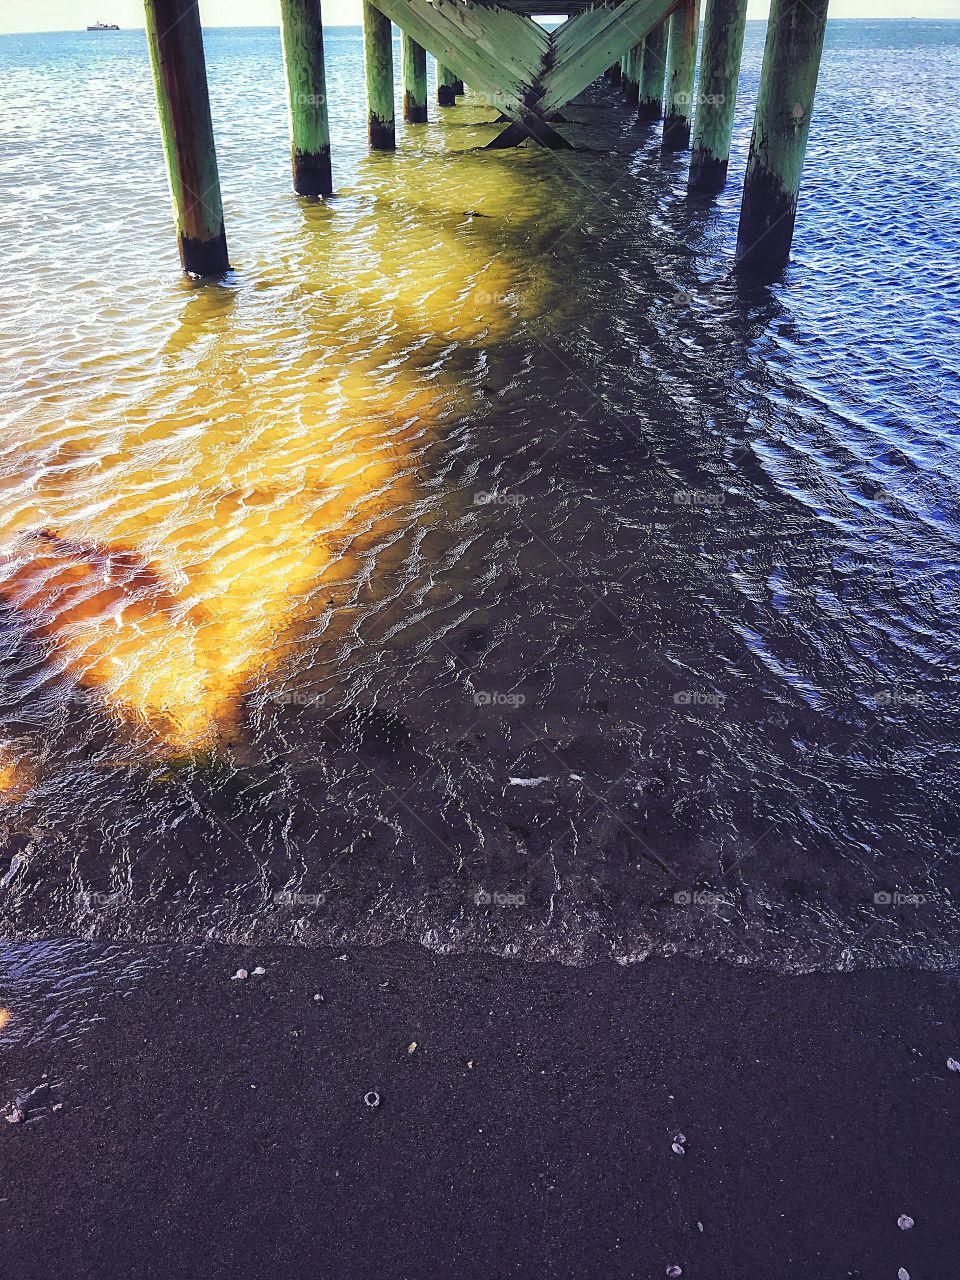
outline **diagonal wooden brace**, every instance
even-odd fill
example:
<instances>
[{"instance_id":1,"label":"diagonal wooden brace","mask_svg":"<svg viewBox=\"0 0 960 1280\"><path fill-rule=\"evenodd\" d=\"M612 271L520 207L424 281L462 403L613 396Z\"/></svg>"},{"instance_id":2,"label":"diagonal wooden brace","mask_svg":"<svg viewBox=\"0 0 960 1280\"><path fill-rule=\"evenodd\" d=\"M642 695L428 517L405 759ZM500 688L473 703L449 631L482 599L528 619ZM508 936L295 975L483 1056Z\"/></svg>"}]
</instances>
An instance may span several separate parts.
<instances>
[{"instance_id":1,"label":"diagonal wooden brace","mask_svg":"<svg viewBox=\"0 0 960 1280\"><path fill-rule=\"evenodd\" d=\"M483 96L513 122L490 146L507 147L531 138L546 147L566 147L570 145L549 123L556 113L667 17L681 0L623 0L615 7L585 11L569 19L551 34L530 17L493 4L464 0L371 0L375 7Z\"/></svg>"}]
</instances>

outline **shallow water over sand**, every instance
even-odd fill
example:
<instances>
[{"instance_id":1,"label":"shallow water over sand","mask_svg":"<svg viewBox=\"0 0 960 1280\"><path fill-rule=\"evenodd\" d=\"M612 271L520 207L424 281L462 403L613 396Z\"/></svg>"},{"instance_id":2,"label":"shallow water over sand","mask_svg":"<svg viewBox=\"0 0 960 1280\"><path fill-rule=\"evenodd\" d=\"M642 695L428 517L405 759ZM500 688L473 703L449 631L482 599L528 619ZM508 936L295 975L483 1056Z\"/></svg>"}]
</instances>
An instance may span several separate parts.
<instances>
[{"instance_id":1,"label":"shallow water over sand","mask_svg":"<svg viewBox=\"0 0 960 1280\"><path fill-rule=\"evenodd\" d=\"M472 101L404 134L396 157L366 155L359 33L333 30L328 48L337 199L320 206L291 196L278 34L210 32L208 58L234 278L212 289L179 281L143 36L0 39L6 282L0 303L3 434L0 450L3 856L0 921L6 936L259 937L302 944L411 938L440 949L485 948L535 958L635 960L664 950L793 968L884 963L947 966L957 953L957 548L959 537L956 232L958 107L946 88L960 64L957 24L831 24L808 161L794 265L783 287L747 292L729 274L763 26L750 25L730 190L717 202L686 200L684 162L660 163L657 130L637 125L605 88L570 109L578 153L478 152L496 131L491 111Z\"/></svg>"}]
</instances>

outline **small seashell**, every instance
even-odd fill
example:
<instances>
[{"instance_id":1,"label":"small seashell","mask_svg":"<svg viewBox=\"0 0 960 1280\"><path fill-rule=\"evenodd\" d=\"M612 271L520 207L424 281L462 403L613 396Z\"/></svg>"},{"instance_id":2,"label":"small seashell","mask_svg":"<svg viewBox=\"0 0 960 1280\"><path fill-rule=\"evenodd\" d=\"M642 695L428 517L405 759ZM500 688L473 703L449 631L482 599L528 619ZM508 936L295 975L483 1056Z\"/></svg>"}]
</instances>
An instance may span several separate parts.
<instances>
[{"instance_id":1,"label":"small seashell","mask_svg":"<svg viewBox=\"0 0 960 1280\"><path fill-rule=\"evenodd\" d=\"M672 1145L672 1149L675 1154L681 1155L685 1155L685 1149L679 1142L673 1142Z\"/></svg>"},{"instance_id":2,"label":"small seashell","mask_svg":"<svg viewBox=\"0 0 960 1280\"><path fill-rule=\"evenodd\" d=\"M15 1107L3 1117L9 1124L20 1124L25 1118L24 1114L19 1108Z\"/></svg>"},{"instance_id":3,"label":"small seashell","mask_svg":"<svg viewBox=\"0 0 960 1280\"><path fill-rule=\"evenodd\" d=\"M901 1230L905 1231L911 1229L914 1225L914 1219L908 1215L904 1214L901 1214L898 1219L898 1225Z\"/></svg>"},{"instance_id":4,"label":"small seashell","mask_svg":"<svg viewBox=\"0 0 960 1280\"><path fill-rule=\"evenodd\" d=\"M410 1043L407 1050L408 1055L412 1055L416 1050L418 1046L416 1040Z\"/></svg>"},{"instance_id":5,"label":"small seashell","mask_svg":"<svg viewBox=\"0 0 960 1280\"><path fill-rule=\"evenodd\" d=\"M249 976L248 971L241 967L233 976L232 980L246 980Z\"/></svg>"},{"instance_id":6,"label":"small seashell","mask_svg":"<svg viewBox=\"0 0 960 1280\"><path fill-rule=\"evenodd\" d=\"M898 1276L898 1280L911 1280L908 1272L905 1267L900 1267L897 1274Z\"/></svg>"},{"instance_id":7,"label":"small seashell","mask_svg":"<svg viewBox=\"0 0 960 1280\"><path fill-rule=\"evenodd\" d=\"M673 1264L666 1268L666 1275L669 1277L674 1278L682 1276L682 1269L679 1265Z\"/></svg>"},{"instance_id":8,"label":"small seashell","mask_svg":"<svg viewBox=\"0 0 960 1280\"><path fill-rule=\"evenodd\" d=\"M686 1144L687 1140L684 1134L680 1133L676 1133L674 1137L675 1142L682 1145Z\"/></svg>"},{"instance_id":9,"label":"small seashell","mask_svg":"<svg viewBox=\"0 0 960 1280\"><path fill-rule=\"evenodd\" d=\"M952 1057L948 1057L947 1062L947 1066L950 1071L960 1072L960 1061Z\"/></svg>"},{"instance_id":10,"label":"small seashell","mask_svg":"<svg viewBox=\"0 0 960 1280\"><path fill-rule=\"evenodd\" d=\"M371 1108L375 1108L379 1107L381 1100L380 1095L375 1091L369 1091L364 1096L364 1101L367 1106Z\"/></svg>"},{"instance_id":11,"label":"small seashell","mask_svg":"<svg viewBox=\"0 0 960 1280\"><path fill-rule=\"evenodd\" d=\"M253 976L260 976L266 974L266 969L262 966L257 966L252 970Z\"/></svg>"}]
</instances>

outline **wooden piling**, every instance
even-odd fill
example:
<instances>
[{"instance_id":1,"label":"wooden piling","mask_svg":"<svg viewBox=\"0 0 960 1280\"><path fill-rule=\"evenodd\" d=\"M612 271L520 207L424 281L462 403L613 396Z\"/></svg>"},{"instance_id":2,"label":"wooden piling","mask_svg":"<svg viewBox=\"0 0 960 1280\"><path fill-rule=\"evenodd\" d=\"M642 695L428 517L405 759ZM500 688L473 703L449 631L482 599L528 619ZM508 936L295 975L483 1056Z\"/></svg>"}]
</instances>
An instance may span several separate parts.
<instances>
[{"instance_id":1,"label":"wooden piling","mask_svg":"<svg viewBox=\"0 0 960 1280\"><path fill-rule=\"evenodd\" d=\"M437 79L438 105L442 107L456 106L456 92L457 78L451 70L438 62L437 67Z\"/></svg>"},{"instance_id":2,"label":"wooden piling","mask_svg":"<svg viewBox=\"0 0 960 1280\"><path fill-rule=\"evenodd\" d=\"M212 124L200 18L197 0L145 0L146 29L155 86L165 155L177 229L180 255L184 271L198 277L220 276L229 270L220 186Z\"/></svg>"},{"instance_id":3,"label":"wooden piling","mask_svg":"<svg viewBox=\"0 0 960 1280\"><path fill-rule=\"evenodd\" d=\"M294 191L305 196L329 196L333 192L328 115L326 92L322 22L320 0L280 0L281 28L288 87Z\"/></svg>"},{"instance_id":4,"label":"wooden piling","mask_svg":"<svg viewBox=\"0 0 960 1280\"><path fill-rule=\"evenodd\" d=\"M465 87L464 82L460 77L455 77L454 82L454 90L455 96L463 96L465 92Z\"/></svg>"},{"instance_id":5,"label":"wooden piling","mask_svg":"<svg viewBox=\"0 0 960 1280\"><path fill-rule=\"evenodd\" d=\"M370 145L374 150L395 150L395 124L392 30L392 22L367 0L363 0L362 6L368 113L368 133Z\"/></svg>"},{"instance_id":6,"label":"wooden piling","mask_svg":"<svg viewBox=\"0 0 960 1280\"><path fill-rule=\"evenodd\" d=\"M691 163L688 184L690 190L715 193L723 189L726 179L732 134L746 18L747 0L707 0L697 96Z\"/></svg>"},{"instance_id":7,"label":"wooden piling","mask_svg":"<svg viewBox=\"0 0 960 1280\"><path fill-rule=\"evenodd\" d=\"M403 112L404 120L409 123L424 123L428 120L427 105L427 70L425 49L404 32L402 36L403 104Z\"/></svg>"},{"instance_id":8,"label":"wooden piling","mask_svg":"<svg viewBox=\"0 0 960 1280\"><path fill-rule=\"evenodd\" d=\"M788 263L793 236L799 190L827 18L828 0L772 0L740 217L737 250L737 265L767 279L775 278Z\"/></svg>"},{"instance_id":9,"label":"wooden piling","mask_svg":"<svg viewBox=\"0 0 960 1280\"><path fill-rule=\"evenodd\" d=\"M662 145L664 150L673 151L689 149L696 68L696 59L699 30L699 0L684 0L670 16L668 24L666 91Z\"/></svg>"},{"instance_id":10,"label":"wooden piling","mask_svg":"<svg viewBox=\"0 0 960 1280\"><path fill-rule=\"evenodd\" d=\"M637 105L639 101L639 75L641 63L643 46L642 42L627 52L622 61L621 74L621 87L626 102L630 105Z\"/></svg>"},{"instance_id":11,"label":"wooden piling","mask_svg":"<svg viewBox=\"0 0 960 1280\"><path fill-rule=\"evenodd\" d=\"M641 120L657 121L662 117L668 32L668 22L662 22L659 26L649 33L642 43L642 47L638 69L638 115Z\"/></svg>"}]
</instances>

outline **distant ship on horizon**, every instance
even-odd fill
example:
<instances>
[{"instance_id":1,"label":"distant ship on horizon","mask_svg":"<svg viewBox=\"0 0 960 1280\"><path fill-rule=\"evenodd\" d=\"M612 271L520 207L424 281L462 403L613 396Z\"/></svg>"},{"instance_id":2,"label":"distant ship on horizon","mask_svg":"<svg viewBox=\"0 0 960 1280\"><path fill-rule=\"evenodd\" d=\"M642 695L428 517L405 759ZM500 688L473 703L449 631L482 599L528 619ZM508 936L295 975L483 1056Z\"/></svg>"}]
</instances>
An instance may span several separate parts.
<instances>
[{"instance_id":1,"label":"distant ship on horizon","mask_svg":"<svg viewBox=\"0 0 960 1280\"><path fill-rule=\"evenodd\" d=\"M116 24L98 22L87 27L87 31L119 31L120 27Z\"/></svg>"}]
</instances>

